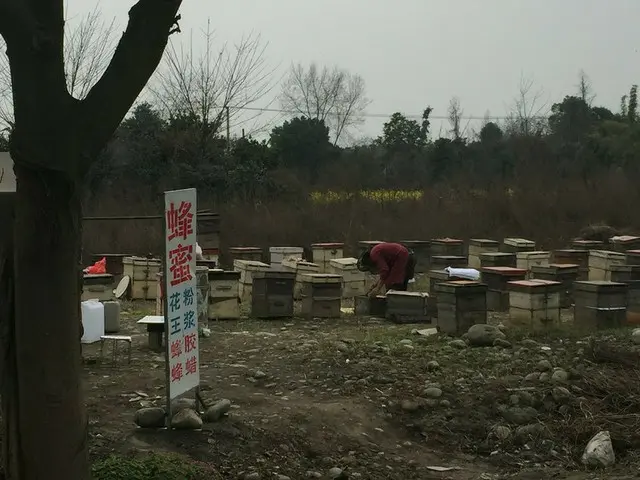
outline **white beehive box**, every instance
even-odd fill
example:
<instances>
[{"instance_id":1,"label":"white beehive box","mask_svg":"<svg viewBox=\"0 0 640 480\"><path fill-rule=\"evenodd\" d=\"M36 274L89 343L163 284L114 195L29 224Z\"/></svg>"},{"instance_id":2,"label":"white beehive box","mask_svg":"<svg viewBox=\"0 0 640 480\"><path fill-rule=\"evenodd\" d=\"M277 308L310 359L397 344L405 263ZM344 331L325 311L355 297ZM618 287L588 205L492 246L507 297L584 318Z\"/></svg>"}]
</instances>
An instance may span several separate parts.
<instances>
[{"instance_id":1,"label":"white beehive box","mask_svg":"<svg viewBox=\"0 0 640 480\"><path fill-rule=\"evenodd\" d=\"M509 294L509 326L518 327L524 327L534 330L538 330L558 327L560 323L561 309L561 293L564 287L560 282L541 280L524 280L508 282Z\"/></svg>"},{"instance_id":2,"label":"white beehive box","mask_svg":"<svg viewBox=\"0 0 640 480\"><path fill-rule=\"evenodd\" d=\"M498 241L487 239L472 239L469 241L468 252L468 264L469 268L477 269L481 268L481 263L480 256L482 253L499 252L500 246Z\"/></svg>"},{"instance_id":3,"label":"white beehive box","mask_svg":"<svg viewBox=\"0 0 640 480\"><path fill-rule=\"evenodd\" d=\"M285 258L282 262L282 270L296 273L296 278L294 288L294 299L301 299L302 289L302 276L306 274L312 274L321 273L320 268L317 264L300 260L293 258Z\"/></svg>"},{"instance_id":4,"label":"white beehive box","mask_svg":"<svg viewBox=\"0 0 640 480\"><path fill-rule=\"evenodd\" d=\"M523 269L527 270L527 278L529 278L531 274L531 267L536 266L549 265L551 258L551 251L533 251L531 252L518 252L516 255L516 268Z\"/></svg>"},{"instance_id":5,"label":"white beehive box","mask_svg":"<svg viewBox=\"0 0 640 480\"><path fill-rule=\"evenodd\" d=\"M286 246L280 247L270 247L269 251L270 253L270 262L272 266L279 266L285 258L291 258L302 259L304 250L302 247Z\"/></svg>"},{"instance_id":6,"label":"white beehive box","mask_svg":"<svg viewBox=\"0 0 640 480\"><path fill-rule=\"evenodd\" d=\"M357 268L357 259L352 257L347 258L333 259L329 261L329 273L340 275L343 279L342 290L343 294L343 298L351 298L366 294L365 276L365 272L360 272Z\"/></svg>"},{"instance_id":7,"label":"white beehive box","mask_svg":"<svg viewBox=\"0 0 640 480\"><path fill-rule=\"evenodd\" d=\"M155 300L157 293L157 273L160 273L162 262L158 259L151 259L140 257L124 257L122 261L123 263L123 275L130 277L131 300Z\"/></svg>"},{"instance_id":8,"label":"white beehive box","mask_svg":"<svg viewBox=\"0 0 640 480\"><path fill-rule=\"evenodd\" d=\"M611 267L613 266L626 264L626 255L623 253L601 250L591 250L589 253L589 281L610 281L611 277Z\"/></svg>"},{"instance_id":9,"label":"white beehive box","mask_svg":"<svg viewBox=\"0 0 640 480\"><path fill-rule=\"evenodd\" d=\"M344 243L316 243L311 245L312 253L312 261L319 266L321 272L327 272L329 267L330 261L334 259L343 258L344 254Z\"/></svg>"}]
</instances>

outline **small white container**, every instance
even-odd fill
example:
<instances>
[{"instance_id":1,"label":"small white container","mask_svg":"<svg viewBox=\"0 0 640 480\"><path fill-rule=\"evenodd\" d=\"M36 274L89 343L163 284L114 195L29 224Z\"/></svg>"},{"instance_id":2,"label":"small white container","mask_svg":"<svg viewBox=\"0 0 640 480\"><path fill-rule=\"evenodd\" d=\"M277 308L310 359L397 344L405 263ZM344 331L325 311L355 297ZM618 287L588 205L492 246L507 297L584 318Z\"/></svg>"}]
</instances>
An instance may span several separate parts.
<instances>
[{"instance_id":1,"label":"small white container","mask_svg":"<svg viewBox=\"0 0 640 480\"><path fill-rule=\"evenodd\" d=\"M91 299L81 303L81 308L82 322L84 333L81 339L81 342L86 344L100 341L100 338L105 335L105 316L104 305L99 301L95 299Z\"/></svg>"}]
</instances>

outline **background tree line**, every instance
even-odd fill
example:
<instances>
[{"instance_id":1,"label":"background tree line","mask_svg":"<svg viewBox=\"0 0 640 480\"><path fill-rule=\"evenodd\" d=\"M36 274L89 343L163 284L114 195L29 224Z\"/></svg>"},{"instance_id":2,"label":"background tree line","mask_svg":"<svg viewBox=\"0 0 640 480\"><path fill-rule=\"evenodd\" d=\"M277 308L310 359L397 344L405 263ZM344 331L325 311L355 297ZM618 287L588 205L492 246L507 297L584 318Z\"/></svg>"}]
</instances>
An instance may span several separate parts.
<instances>
[{"instance_id":1,"label":"background tree line","mask_svg":"<svg viewBox=\"0 0 640 480\"><path fill-rule=\"evenodd\" d=\"M134 192L150 196L169 188L195 186L213 200L224 201L260 200L305 195L311 190L424 189L463 178L470 188L484 190L498 183L513 184L518 177L549 175L556 181L570 178L593 182L603 171L622 170L630 175L636 174L640 128L638 124L637 86L631 86L628 93L622 92L618 112L597 105L586 74L580 72L578 88L549 106L531 80L523 79L511 109L505 118L493 121L489 115L475 132L470 129L458 98L451 99L447 115L448 131L432 132L432 108L424 104L420 119L398 112L392 114L375 140L355 142L354 128L364 121L369 103L363 78L342 68L315 65L293 65L281 81L265 59L268 45L257 35L246 36L234 45L218 45L209 25L203 33L203 48L196 50L192 42L171 44L143 99L131 112L91 170L86 180L90 199ZM97 10L80 19L67 33L67 81L70 92L81 99L104 69L113 45L114 24L105 21ZM9 98L5 95L0 108L0 118L7 127L0 136L0 149L7 148L12 124ZM6 68L0 67L0 102L10 86ZM265 112L280 111L279 125L264 120Z\"/></svg>"}]
</instances>

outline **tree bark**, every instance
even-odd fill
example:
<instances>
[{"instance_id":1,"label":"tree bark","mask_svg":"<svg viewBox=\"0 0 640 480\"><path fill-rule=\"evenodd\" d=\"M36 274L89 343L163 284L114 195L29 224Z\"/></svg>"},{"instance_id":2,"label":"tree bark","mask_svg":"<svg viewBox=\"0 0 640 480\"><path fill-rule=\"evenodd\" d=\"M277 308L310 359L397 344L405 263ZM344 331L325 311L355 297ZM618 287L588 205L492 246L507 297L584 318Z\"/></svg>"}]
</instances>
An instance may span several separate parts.
<instances>
[{"instance_id":1,"label":"tree bark","mask_svg":"<svg viewBox=\"0 0 640 480\"><path fill-rule=\"evenodd\" d=\"M12 480L83 480L90 479L87 446L87 423L81 387L81 348L79 336L79 319L78 259L80 251L81 208L79 185L65 174L25 166L31 162L16 161L17 186L14 230L15 290L15 353L17 376L17 400L13 407L19 406L17 417L19 437L9 437L8 450L11 454L10 465L16 463L20 470L17 476L8 476Z\"/></svg>"},{"instance_id":2,"label":"tree bark","mask_svg":"<svg viewBox=\"0 0 640 480\"><path fill-rule=\"evenodd\" d=\"M3 415L2 430L2 440L4 467L3 478L20 478L21 472L19 452L14 448L19 444L18 420L19 416L19 406L17 381L15 339L13 261L13 242L14 194L4 193L0 195L0 260L0 377L2 392L1 402Z\"/></svg>"}]
</instances>

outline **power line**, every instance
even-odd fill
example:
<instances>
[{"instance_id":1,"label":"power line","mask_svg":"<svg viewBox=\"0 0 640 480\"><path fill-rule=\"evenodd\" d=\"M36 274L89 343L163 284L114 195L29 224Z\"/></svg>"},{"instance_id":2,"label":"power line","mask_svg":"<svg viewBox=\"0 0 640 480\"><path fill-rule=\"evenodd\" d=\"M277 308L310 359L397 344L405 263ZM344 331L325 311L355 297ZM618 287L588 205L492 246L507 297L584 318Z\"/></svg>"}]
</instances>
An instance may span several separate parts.
<instances>
[{"instance_id":1,"label":"power line","mask_svg":"<svg viewBox=\"0 0 640 480\"><path fill-rule=\"evenodd\" d=\"M301 111L289 110L265 107L229 106L231 110L238 110L271 113L279 113L293 115L304 115ZM460 116L459 120L505 120L513 118L509 116L494 116L490 115L482 116ZM371 113L363 113L357 117L372 118L390 118L393 114ZM400 112L405 118L418 120L422 119L422 114L405 114ZM429 120L450 120L449 116L430 115ZM532 116L526 118L530 120L535 119L548 119L548 116ZM338 114L327 113L328 116L337 116Z\"/></svg>"}]
</instances>

